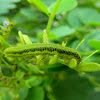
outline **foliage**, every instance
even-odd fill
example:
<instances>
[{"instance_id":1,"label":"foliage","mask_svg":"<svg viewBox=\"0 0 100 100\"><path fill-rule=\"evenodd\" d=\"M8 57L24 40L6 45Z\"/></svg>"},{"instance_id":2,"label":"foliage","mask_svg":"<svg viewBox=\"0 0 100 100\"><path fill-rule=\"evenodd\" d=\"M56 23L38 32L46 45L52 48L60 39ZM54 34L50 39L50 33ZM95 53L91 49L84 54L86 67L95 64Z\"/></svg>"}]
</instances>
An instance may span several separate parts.
<instances>
[{"instance_id":1,"label":"foliage","mask_svg":"<svg viewBox=\"0 0 100 100\"><path fill-rule=\"evenodd\" d=\"M99 92L100 94L100 1L98 0L40 0L1 0L0 3L0 9L1 7L0 16L0 56L0 99L3 100L42 100L98 100L100 97ZM57 55L49 56L52 59L44 59L44 56L39 55L30 59L29 57L25 58L16 58L6 57L4 54L4 50L9 47L27 45L37 42L42 43L42 42L46 43L51 42L49 43L61 44L64 46L70 47L75 49L77 48L82 58L82 62L78 65L75 59L72 59L69 64L65 64L65 62L59 61L60 63L56 62L59 58ZM83 38L84 42L82 43Z\"/></svg>"}]
</instances>

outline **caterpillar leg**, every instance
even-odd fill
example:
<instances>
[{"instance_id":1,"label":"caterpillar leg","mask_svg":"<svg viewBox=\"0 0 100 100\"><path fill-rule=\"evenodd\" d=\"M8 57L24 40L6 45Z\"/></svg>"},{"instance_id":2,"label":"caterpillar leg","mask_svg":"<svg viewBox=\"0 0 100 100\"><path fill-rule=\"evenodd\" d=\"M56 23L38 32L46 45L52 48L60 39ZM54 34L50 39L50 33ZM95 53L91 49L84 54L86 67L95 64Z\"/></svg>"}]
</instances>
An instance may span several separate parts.
<instances>
[{"instance_id":1,"label":"caterpillar leg","mask_svg":"<svg viewBox=\"0 0 100 100\"><path fill-rule=\"evenodd\" d=\"M28 36L28 35L21 34L23 33L20 31L18 31L18 34L23 45L29 44L28 45L32 44L32 42Z\"/></svg>"},{"instance_id":2,"label":"caterpillar leg","mask_svg":"<svg viewBox=\"0 0 100 100\"><path fill-rule=\"evenodd\" d=\"M68 66L73 69L77 66L77 62L76 59L71 59L69 62Z\"/></svg>"}]
</instances>

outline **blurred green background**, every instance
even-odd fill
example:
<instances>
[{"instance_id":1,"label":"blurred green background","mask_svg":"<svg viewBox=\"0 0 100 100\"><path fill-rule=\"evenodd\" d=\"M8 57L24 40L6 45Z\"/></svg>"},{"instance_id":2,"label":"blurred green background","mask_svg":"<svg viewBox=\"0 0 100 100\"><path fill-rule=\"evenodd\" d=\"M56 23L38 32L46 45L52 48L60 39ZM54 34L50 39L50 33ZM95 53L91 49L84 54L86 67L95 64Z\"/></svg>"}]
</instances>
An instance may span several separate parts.
<instances>
[{"instance_id":1,"label":"blurred green background","mask_svg":"<svg viewBox=\"0 0 100 100\"><path fill-rule=\"evenodd\" d=\"M52 65L48 65L44 66L47 67L48 71L51 72L51 76L30 76L28 81L31 87L32 88L21 88L16 89L1 87L0 90L0 100L99 100L100 98L100 72L94 72L88 73L89 77L82 77L75 71L61 64L56 64ZM89 55L89 54L95 50L100 50L100 42L95 45L93 45L93 41L95 41L100 40L100 0L77 0L78 4L75 8L67 12L66 12L56 15L49 35L48 34L49 42L61 44L66 38L67 37L68 38L66 47L67 46L75 49L82 39L85 39L84 43L80 46L78 50L80 53L83 59ZM43 30L46 29L47 24L48 20L48 16L41 12L40 12L34 7L25 0L0 0L0 25L4 26L3 25L3 23L7 18L11 21L16 23L9 35L7 42L13 45L15 45L19 42L18 31L20 30L24 34L28 35L33 43L39 42L43 42L42 33ZM100 64L100 52L98 52L88 59L86 62L95 62ZM57 0L40 0L48 7L56 1ZM4 73L9 74L9 71L4 69Z\"/></svg>"}]
</instances>

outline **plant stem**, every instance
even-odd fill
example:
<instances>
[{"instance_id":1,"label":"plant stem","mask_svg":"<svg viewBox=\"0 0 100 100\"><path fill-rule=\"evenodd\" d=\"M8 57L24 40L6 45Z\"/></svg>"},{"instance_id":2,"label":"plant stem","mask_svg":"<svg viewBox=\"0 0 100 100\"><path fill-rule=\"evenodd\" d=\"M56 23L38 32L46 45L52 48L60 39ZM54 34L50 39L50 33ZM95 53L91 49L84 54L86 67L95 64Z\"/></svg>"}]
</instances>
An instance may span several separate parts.
<instances>
[{"instance_id":1,"label":"plant stem","mask_svg":"<svg viewBox=\"0 0 100 100\"><path fill-rule=\"evenodd\" d=\"M92 53L81 62L84 62L85 61L93 55L99 51L100 50L97 50Z\"/></svg>"},{"instance_id":2,"label":"plant stem","mask_svg":"<svg viewBox=\"0 0 100 100\"><path fill-rule=\"evenodd\" d=\"M84 41L84 39L83 39L76 48L76 51Z\"/></svg>"},{"instance_id":3,"label":"plant stem","mask_svg":"<svg viewBox=\"0 0 100 100\"><path fill-rule=\"evenodd\" d=\"M57 0L56 5L55 3L55 7L52 12L49 18L49 19L46 30L47 34L49 34L53 21L54 18L59 5L61 1L62 0Z\"/></svg>"}]
</instances>

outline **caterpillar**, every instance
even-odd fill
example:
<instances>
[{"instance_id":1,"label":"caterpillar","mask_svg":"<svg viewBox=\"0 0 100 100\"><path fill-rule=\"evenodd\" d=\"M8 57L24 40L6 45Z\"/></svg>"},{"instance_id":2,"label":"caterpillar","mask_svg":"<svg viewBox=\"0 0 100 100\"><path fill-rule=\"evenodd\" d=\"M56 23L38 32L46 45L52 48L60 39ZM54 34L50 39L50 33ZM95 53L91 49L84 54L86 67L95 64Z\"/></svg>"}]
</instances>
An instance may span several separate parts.
<instances>
[{"instance_id":1,"label":"caterpillar","mask_svg":"<svg viewBox=\"0 0 100 100\"><path fill-rule=\"evenodd\" d=\"M5 50L4 52L5 56L14 57L32 57L40 54L43 55L48 55L46 54L53 55L57 55L63 59L69 61L73 58L74 58L76 59L78 64L81 62L81 57L78 51L72 48L61 46L63 45L48 43L34 43L31 45L25 45L14 47L10 47L6 49Z\"/></svg>"}]
</instances>

